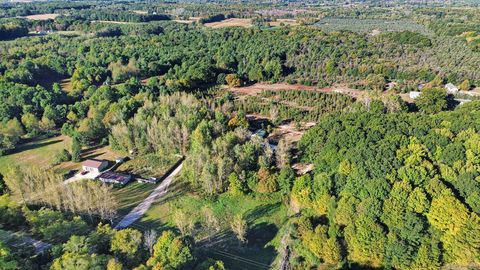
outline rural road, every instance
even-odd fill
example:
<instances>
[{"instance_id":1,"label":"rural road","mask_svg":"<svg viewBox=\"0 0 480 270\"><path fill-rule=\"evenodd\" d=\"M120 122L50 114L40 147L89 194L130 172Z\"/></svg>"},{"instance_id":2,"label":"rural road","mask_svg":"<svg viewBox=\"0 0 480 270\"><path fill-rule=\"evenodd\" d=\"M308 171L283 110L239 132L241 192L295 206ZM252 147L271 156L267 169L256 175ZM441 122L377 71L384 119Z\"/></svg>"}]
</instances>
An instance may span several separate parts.
<instances>
[{"instance_id":1,"label":"rural road","mask_svg":"<svg viewBox=\"0 0 480 270\"><path fill-rule=\"evenodd\" d=\"M115 227L115 229L121 229L127 227L137 220L149 209L153 202L167 194L169 185L177 174L180 172L183 164L182 162L173 170L151 194L124 217Z\"/></svg>"}]
</instances>

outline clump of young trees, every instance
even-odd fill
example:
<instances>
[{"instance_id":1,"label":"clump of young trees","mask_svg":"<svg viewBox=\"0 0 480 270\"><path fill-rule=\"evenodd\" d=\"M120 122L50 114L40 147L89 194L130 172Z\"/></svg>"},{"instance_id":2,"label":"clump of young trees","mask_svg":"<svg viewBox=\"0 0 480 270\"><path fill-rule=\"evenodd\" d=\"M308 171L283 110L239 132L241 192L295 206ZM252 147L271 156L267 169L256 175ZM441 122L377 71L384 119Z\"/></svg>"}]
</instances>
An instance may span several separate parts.
<instances>
[{"instance_id":1,"label":"clump of young trees","mask_svg":"<svg viewBox=\"0 0 480 270\"><path fill-rule=\"evenodd\" d=\"M13 166L5 175L5 181L12 195L25 205L29 204L46 206L60 210L68 211L75 214L80 214L92 218L97 216L104 220L112 221L116 214L116 203L110 187L97 181L91 181L68 184L63 184L63 177L51 171L35 168L22 168Z\"/></svg>"}]
</instances>

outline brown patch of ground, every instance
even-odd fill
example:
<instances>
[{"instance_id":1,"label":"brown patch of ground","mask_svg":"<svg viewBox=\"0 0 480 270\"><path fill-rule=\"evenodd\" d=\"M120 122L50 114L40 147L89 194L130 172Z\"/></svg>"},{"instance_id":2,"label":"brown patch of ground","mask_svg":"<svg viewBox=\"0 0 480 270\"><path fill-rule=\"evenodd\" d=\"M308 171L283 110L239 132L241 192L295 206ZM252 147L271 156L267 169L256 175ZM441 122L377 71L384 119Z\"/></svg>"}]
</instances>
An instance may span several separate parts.
<instances>
[{"instance_id":1,"label":"brown patch of ground","mask_svg":"<svg viewBox=\"0 0 480 270\"><path fill-rule=\"evenodd\" d=\"M272 133L270 133L268 137L269 141L276 142L280 141L280 139L286 140L292 143L297 143L301 138L306 131L307 130L312 127L317 123L311 122L303 123L299 124L292 121L288 123L282 124L275 128Z\"/></svg>"},{"instance_id":2,"label":"brown patch of ground","mask_svg":"<svg viewBox=\"0 0 480 270\"><path fill-rule=\"evenodd\" d=\"M171 20L178 23L186 24L190 24L196 21L192 20Z\"/></svg>"},{"instance_id":3,"label":"brown patch of ground","mask_svg":"<svg viewBox=\"0 0 480 270\"><path fill-rule=\"evenodd\" d=\"M309 86L297 84L278 83L272 84L261 83L257 83L252 85L243 87L229 88L228 90L233 93L239 95L246 95L255 96L259 94L264 91L283 91L287 90L298 91L317 91L325 93L331 93L331 92L349 95L353 97L357 97L362 91L350 88L344 85L339 84L332 87L324 88L318 88L315 86Z\"/></svg>"},{"instance_id":4,"label":"brown patch of ground","mask_svg":"<svg viewBox=\"0 0 480 270\"><path fill-rule=\"evenodd\" d=\"M297 175L303 175L313 170L314 168L313 164L297 163L293 165L292 168L296 171Z\"/></svg>"},{"instance_id":5,"label":"brown patch of ground","mask_svg":"<svg viewBox=\"0 0 480 270\"><path fill-rule=\"evenodd\" d=\"M72 91L73 89L72 82L71 84L71 79L69 78L65 79L64 79L60 81L60 85L63 91L67 92L68 93Z\"/></svg>"},{"instance_id":6,"label":"brown patch of ground","mask_svg":"<svg viewBox=\"0 0 480 270\"><path fill-rule=\"evenodd\" d=\"M133 10L134 13L144 15L149 13L147 11L139 10Z\"/></svg>"},{"instance_id":7,"label":"brown patch of ground","mask_svg":"<svg viewBox=\"0 0 480 270\"><path fill-rule=\"evenodd\" d=\"M228 19L217 22L203 24L207 27L217 29L215 28L232 27L251 27L252 25L252 20L250 19L236 18L232 18Z\"/></svg>"},{"instance_id":8,"label":"brown patch of ground","mask_svg":"<svg viewBox=\"0 0 480 270\"><path fill-rule=\"evenodd\" d=\"M297 84L278 83L272 84L260 83L256 83L250 86L230 88L228 90L235 94L249 95L254 96L259 94L264 91L276 91L291 90L314 91L318 88L314 86L308 86Z\"/></svg>"},{"instance_id":9,"label":"brown patch of ground","mask_svg":"<svg viewBox=\"0 0 480 270\"><path fill-rule=\"evenodd\" d=\"M28 19L29 20L45 20L54 19L60 15L61 14L49 13L47 14L40 14L25 16L24 18Z\"/></svg>"},{"instance_id":10,"label":"brown patch of ground","mask_svg":"<svg viewBox=\"0 0 480 270\"><path fill-rule=\"evenodd\" d=\"M269 22L269 25L272 26L279 26L283 24L284 25L289 25L293 26L295 25L299 25L299 22L297 20L293 19L278 19L275 21Z\"/></svg>"}]
</instances>

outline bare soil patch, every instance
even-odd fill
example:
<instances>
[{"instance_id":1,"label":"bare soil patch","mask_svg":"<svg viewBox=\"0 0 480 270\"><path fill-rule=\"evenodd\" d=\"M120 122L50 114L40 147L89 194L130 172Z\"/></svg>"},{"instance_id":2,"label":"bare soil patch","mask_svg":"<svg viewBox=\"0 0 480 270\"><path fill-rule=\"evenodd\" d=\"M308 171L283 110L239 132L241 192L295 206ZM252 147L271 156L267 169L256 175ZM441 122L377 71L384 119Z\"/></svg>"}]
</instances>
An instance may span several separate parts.
<instances>
[{"instance_id":1,"label":"bare soil patch","mask_svg":"<svg viewBox=\"0 0 480 270\"><path fill-rule=\"evenodd\" d=\"M293 121L291 122L282 124L275 128L273 132L269 134L268 139L273 142L277 142L281 139L284 139L292 143L297 143L301 138L305 132L307 130L312 127L317 123L313 122L309 122L305 123L297 124Z\"/></svg>"},{"instance_id":2,"label":"bare soil patch","mask_svg":"<svg viewBox=\"0 0 480 270\"><path fill-rule=\"evenodd\" d=\"M356 97L361 94L362 91L350 88L345 85L340 84L325 88L318 88L315 86L309 86L297 84L278 83L272 84L260 83L256 83L250 86L231 88L227 89L235 94L240 95L246 95L255 96L259 94L264 91L283 91L287 90L296 91L316 91L326 93L331 93L331 92L349 95L353 97Z\"/></svg>"},{"instance_id":3,"label":"bare soil patch","mask_svg":"<svg viewBox=\"0 0 480 270\"><path fill-rule=\"evenodd\" d=\"M248 95L254 96L264 91L281 91L285 90L302 91L314 91L319 89L314 86L308 86L297 84L277 83L273 84L259 83L255 83L255 84L248 86L243 87L229 88L229 92L230 91L235 94Z\"/></svg>"},{"instance_id":4,"label":"bare soil patch","mask_svg":"<svg viewBox=\"0 0 480 270\"><path fill-rule=\"evenodd\" d=\"M232 27L251 27L252 25L252 20L250 19L236 18L232 18L224 20L218 22L206 23L205 26L207 27L217 29L215 28Z\"/></svg>"}]
</instances>

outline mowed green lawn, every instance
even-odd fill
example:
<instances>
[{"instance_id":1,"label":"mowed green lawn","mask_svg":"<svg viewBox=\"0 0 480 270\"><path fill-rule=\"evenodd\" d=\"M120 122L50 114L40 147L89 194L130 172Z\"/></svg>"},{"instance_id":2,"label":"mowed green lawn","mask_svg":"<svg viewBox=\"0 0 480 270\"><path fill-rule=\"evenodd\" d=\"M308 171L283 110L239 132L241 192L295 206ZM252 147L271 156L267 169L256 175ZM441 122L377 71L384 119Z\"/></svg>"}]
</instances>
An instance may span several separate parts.
<instances>
[{"instance_id":1,"label":"mowed green lawn","mask_svg":"<svg viewBox=\"0 0 480 270\"><path fill-rule=\"evenodd\" d=\"M66 136L57 136L55 137L42 139L29 142L18 146L11 154L0 156L0 173L5 174L8 168L13 165L26 166L30 167L35 166L42 168L51 168L55 157L62 149L71 149L71 139Z\"/></svg>"},{"instance_id":2,"label":"mowed green lawn","mask_svg":"<svg viewBox=\"0 0 480 270\"><path fill-rule=\"evenodd\" d=\"M115 171L131 174L135 177L140 177L144 178L155 177L162 179L169 170L179 161L180 157L175 155L163 156L152 154L141 156L135 158L127 161L119 166ZM160 180L157 184L143 183L139 183L134 179L124 187L114 187L114 195L118 204L117 210L120 218L131 210L148 197L153 190L162 182Z\"/></svg>"}]
</instances>

